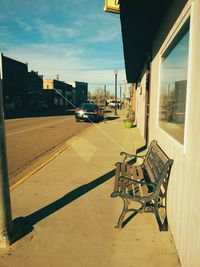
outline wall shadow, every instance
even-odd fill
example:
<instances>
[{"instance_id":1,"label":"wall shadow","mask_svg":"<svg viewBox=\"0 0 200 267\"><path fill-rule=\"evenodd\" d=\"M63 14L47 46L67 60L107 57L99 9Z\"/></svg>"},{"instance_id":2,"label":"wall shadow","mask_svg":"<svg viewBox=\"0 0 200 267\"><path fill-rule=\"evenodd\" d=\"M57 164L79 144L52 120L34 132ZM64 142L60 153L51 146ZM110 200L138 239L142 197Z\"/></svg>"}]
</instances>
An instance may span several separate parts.
<instances>
[{"instance_id":1,"label":"wall shadow","mask_svg":"<svg viewBox=\"0 0 200 267\"><path fill-rule=\"evenodd\" d=\"M19 110L7 111L5 114L5 119L12 119L23 118L40 117L58 116L69 115L74 115L74 109L60 108L48 109L48 108L44 110L33 111L23 110Z\"/></svg>"},{"instance_id":2,"label":"wall shadow","mask_svg":"<svg viewBox=\"0 0 200 267\"><path fill-rule=\"evenodd\" d=\"M109 172L92 181L77 188L68 193L59 199L40 209L25 217L19 217L13 220L13 235L11 238L11 242L14 243L28 234L34 229L34 225L40 221L44 219L60 209L74 201L83 195L87 193L108 180L114 176L115 174L115 169L114 169Z\"/></svg>"},{"instance_id":3,"label":"wall shadow","mask_svg":"<svg viewBox=\"0 0 200 267\"><path fill-rule=\"evenodd\" d=\"M113 117L109 116L107 117L103 120L110 121L115 120L121 117L118 116L114 117Z\"/></svg>"}]
</instances>

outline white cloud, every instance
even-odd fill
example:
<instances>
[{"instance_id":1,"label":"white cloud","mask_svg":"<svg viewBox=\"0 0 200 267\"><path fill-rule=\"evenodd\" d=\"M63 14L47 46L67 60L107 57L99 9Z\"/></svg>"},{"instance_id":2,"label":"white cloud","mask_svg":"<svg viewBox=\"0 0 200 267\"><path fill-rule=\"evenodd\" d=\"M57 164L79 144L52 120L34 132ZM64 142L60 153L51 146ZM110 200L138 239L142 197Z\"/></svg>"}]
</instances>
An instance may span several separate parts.
<instances>
[{"instance_id":1,"label":"white cloud","mask_svg":"<svg viewBox=\"0 0 200 267\"><path fill-rule=\"evenodd\" d=\"M97 87L93 84L101 84L114 83L114 76L113 69L104 68L103 62L109 66L115 66L121 63L117 60L112 61L108 58L93 59L89 59L83 55L85 55L84 50L80 47L76 47L68 45L62 44L58 45L46 44L41 45L31 45L21 46L17 48L11 47L8 46L8 50L5 55L14 59L18 60L22 62L28 62L29 71L32 70L39 71L40 75L44 75L44 79L51 79L56 77L56 74L59 74L61 80L66 81L76 80L88 82L91 86L91 88ZM123 69L119 71L119 81L125 80L125 74ZM101 67L99 70L97 66Z\"/></svg>"},{"instance_id":2,"label":"white cloud","mask_svg":"<svg viewBox=\"0 0 200 267\"><path fill-rule=\"evenodd\" d=\"M69 45L63 44L30 44L17 47L11 47L13 46L8 44L8 49L6 53L10 55L14 58L18 57L17 58L17 60L21 59L22 61L26 61L30 63L30 64L34 66L43 67L48 65L48 68L54 67L55 68L61 68L66 67L67 62L71 66L73 67L74 62L76 63L77 61L81 62L80 57L81 56L83 52L81 48L79 47L74 47Z\"/></svg>"},{"instance_id":3,"label":"white cloud","mask_svg":"<svg viewBox=\"0 0 200 267\"><path fill-rule=\"evenodd\" d=\"M38 30L42 35L44 38L48 38L49 37L54 39L66 37L74 37L76 36L76 32L75 29L65 26L58 26L54 24L49 24L44 21L40 20L37 20L36 23Z\"/></svg>"},{"instance_id":4,"label":"white cloud","mask_svg":"<svg viewBox=\"0 0 200 267\"><path fill-rule=\"evenodd\" d=\"M113 28L108 30L107 29L103 30L101 30L95 35L89 38L88 41L93 42L91 43L106 42L116 39L119 35L119 32L115 29L117 28Z\"/></svg>"},{"instance_id":5,"label":"white cloud","mask_svg":"<svg viewBox=\"0 0 200 267\"><path fill-rule=\"evenodd\" d=\"M4 28L3 26L1 27L0 25L0 36L3 37L3 40L9 37L8 33L5 26ZM6 43L1 41L0 44L1 45L2 43Z\"/></svg>"},{"instance_id":6,"label":"white cloud","mask_svg":"<svg viewBox=\"0 0 200 267\"><path fill-rule=\"evenodd\" d=\"M46 78L53 78L58 74L62 80L67 81L74 80L85 81L91 84L96 84L114 83L114 76L113 69L124 65L123 57L121 57L121 51L115 53L113 51L109 54L110 47L115 48L115 44L119 42L119 38L121 38L120 25L120 21L118 16L111 16L103 12L103 2L102 9L97 1L91 1L91 3L85 0L75 0L71 1L61 0L58 1L54 0L45 1L47 0L25 1L22 8L21 2L17 0L6 0L2 12L0 10L0 21L4 22L5 27L1 26L0 31L0 46L4 49L3 53L7 56L22 62L28 62L29 70L33 70L37 71ZM124 71L120 71L119 78L124 81L125 77ZM16 33L20 30L20 34L14 34L14 29L13 20L16 24ZM30 34L21 34L21 29L25 32ZM9 32L11 35L6 36ZM25 35L27 39L23 39Z\"/></svg>"},{"instance_id":7,"label":"white cloud","mask_svg":"<svg viewBox=\"0 0 200 267\"><path fill-rule=\"evenodd\" d=\"M86 24L84 20L82 19L77 19L79 20L75 20L73 23L74 25L79 27L80 28L81 28Z\"/></svg>"},{"instance_id":8,"label":"white cloud","mask_svg":"<svg viewBox=\"0 0 200 267\"><path fill-rule=\"evenodd\" d=\"M18 25L26 32L31 32L33 28L31 25L23 21L19 18L16 18L15 20Z\"/></svg>"}]
</instances>

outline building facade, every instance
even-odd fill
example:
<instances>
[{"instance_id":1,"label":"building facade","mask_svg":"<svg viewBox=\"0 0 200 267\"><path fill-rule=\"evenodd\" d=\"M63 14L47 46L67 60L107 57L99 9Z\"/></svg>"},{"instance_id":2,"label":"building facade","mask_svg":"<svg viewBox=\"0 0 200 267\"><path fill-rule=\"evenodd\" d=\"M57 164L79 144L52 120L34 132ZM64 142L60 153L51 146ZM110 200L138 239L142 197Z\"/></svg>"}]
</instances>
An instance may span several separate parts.
<instances>
[{"instance_id":1,"label":"building facade","mask_svg":"<svg viewBox=\"0 0 200 267\"><path fill-rule=\"evenodd\" d=\"M40 75L39 76L37 72L31 71L29 72L28 73L28 90L27 95L28 93L27 100L27 108L29 109L33 109L38 106L38 109L40 105L42 109L42 104L44 104L43 93L43 76Z\"/></svg>"},{"instance_id":2,"label":"building facade","mask_svg":"<svg viewBox=\"0 0 200 267\"><path fill-rule=\"evenodd\" d=\"M200 258L199 254L200 244L200 216L198 209L200 202L199 192L200 184L200 167L199 163L200 157L200 139L199 135L200 125L200 55L200 0L148 1L142 1L120 0L122 32L127 78L128 82L137 82L136 112L137 120L137 125L143 138L149 143L152 139L156 139L168 156L174 160L168 188L167 208L169 225L175 242L181 265L185 267L200 267ZM144 65L149 66L144 72ZM133 19L133 10L135 15Z\"/></svg>"},{"instance_id":3,"label":"building facade","mask_svg":"<svg viewBox=\"0 0 200 267\"><path fill-rule=\"evenodd\" d=\"M73 87L73 103L75 107L77 107L81 104L87 101L88 99L88 83L84 82L74 81L75 82L70 82L70 83Z\"/></svg>"},{"instance_id":4,"label":"building facade","mask_svg":"<svg viewBox=\"0 0 200 267\"><path fill-rule=\"evenodd\" d=\"M59 80L54 79L52 80L44 80L43 85L44 92L43 93L47 103L49 107L65 107L70 108L73 106L72 103L72 85L71 85Z\"/></svg>"},{"instance_id":5,"label":"building facade","mask_svg":"<svg viewBox=\"0 0 200 267\"><path fill-rule=\"evenodd\" d=\"M3 94L4 107L5 111L12 109L24 107L26 104L27 97L28 83L28 69L27 64L20 62L5 56L1 53L1 69L2 73L1 74L2 78Z\"/></svg>"},{"instance_id":6,"label":"building facade","mask_svg":"<svg viewBox=\"0 0 200 267\"><path fill-rule=\"evenodd\" d=\"M28 72L28 64L17 61L11 58L6 57L1 52L0 57L0 68L2 81L3 91L3 97L4 107L5 113L10 110L20 109L31 110L31 111L40 110L47 108L61 107L74 108L78 106L82 103L87 101L88 95L88 85L86 82L82 82L76 81L71 84L59 80L59 75L57 75L57 79L51 79L43 81L43 76L38 74L38 72L32 71Z\"/></svg>"}]
</instances>

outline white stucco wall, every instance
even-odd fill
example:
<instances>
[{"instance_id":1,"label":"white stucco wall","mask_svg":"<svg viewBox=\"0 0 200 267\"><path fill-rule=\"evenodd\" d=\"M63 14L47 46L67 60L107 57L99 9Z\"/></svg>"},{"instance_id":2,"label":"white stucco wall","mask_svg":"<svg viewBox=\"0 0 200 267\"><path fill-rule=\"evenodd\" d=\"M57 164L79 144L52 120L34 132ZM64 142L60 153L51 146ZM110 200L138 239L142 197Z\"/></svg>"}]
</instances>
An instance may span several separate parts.
<instances>
[{"instance_id":1,"label":"white stucco wall","mask_svg":"<svg viewBox=\"0 0 200 267\"><path fill-rule=\"evenodd\" d=\"M154 58L151 65L150 103L149 140L156 139L169 157L174 159L168 190L168 213L169 225L173 235L182 266L192 267L196 267L200 266L200 214L199 210L200 204L200 0L187 1L188 2L172 28L157 54ZM168 135L158 127L157 122L159 90L159 78L160 56L163 50L166 48L170 41L181 27L190 14L189 68L188 78L185 132L185 144L181 146L178 142Z\"/></svg>"},{"instance_id":2,"label":"white stucco wall","mask_svg":"<svg viewBox=\"0 0 200 267\"><path fill-rule=\"evenodd\" d=\"M145 135L146 127L145 129L146 113L146 73L145 73L142 79L140 84L138 85L136 93L136 114L137 126L143 139L145 139Z\"/></svg>"}]
</instances>

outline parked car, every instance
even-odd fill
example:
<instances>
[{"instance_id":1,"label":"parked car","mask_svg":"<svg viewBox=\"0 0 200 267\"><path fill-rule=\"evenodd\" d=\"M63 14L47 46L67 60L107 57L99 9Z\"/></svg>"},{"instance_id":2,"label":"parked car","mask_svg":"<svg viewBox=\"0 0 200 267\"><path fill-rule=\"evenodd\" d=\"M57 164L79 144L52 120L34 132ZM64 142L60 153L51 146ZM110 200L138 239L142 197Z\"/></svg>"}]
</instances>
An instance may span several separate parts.
<instances>
[{"instance_id":1,"label":"parked car","mask_svg":"<svg viewBox=\"0 0 200 267\"><path fill-rule=\"evenodd\" d=\"M116 104L117 108L120 108L122 104L121 101L117 100L116 103L113 99L113 101L109 101L108 104L109 107L113 107L114 108Z\"/></svg>"},{"instance_id":2,"label":"parked car","mask_svg":"<svg viewBox=\"0 0 200 267\"><path fill-rule=\"evenodd\" d=\"M98 105L90 103L82 103L77 109L76 107L75 114L75 118L78 123L80 120L89 121L98 122L102 120L103 118L103 114L101 109Z\"/></svg>"}]
</instances>

